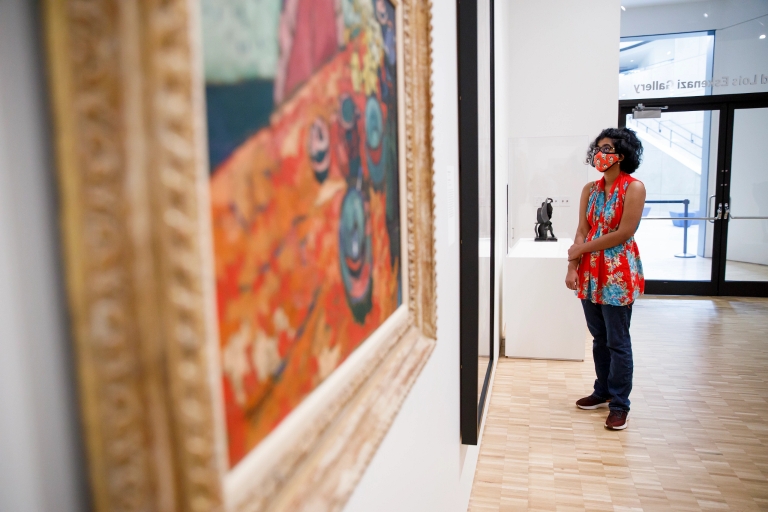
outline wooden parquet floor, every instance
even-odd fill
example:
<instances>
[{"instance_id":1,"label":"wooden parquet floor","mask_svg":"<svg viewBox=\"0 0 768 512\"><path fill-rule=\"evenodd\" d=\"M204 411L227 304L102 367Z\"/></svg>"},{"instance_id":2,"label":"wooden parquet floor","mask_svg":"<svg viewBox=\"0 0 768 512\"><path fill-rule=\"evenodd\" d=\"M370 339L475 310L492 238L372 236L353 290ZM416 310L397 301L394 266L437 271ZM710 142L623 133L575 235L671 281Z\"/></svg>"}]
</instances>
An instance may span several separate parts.
<instances>
[{"instance_id":1,"label":"wooden parquet floor","mask_svg":"<svg viewBox=\"0 0 768 512\"><path fill-rule=\"evenodd\" d=\"M581 411L573 403L591 392L594 378L590 338L584 363L506 359L499 360L469 506L470 511L524 510L539 511L604 510L619 511L768 510L768 299L724 298L681 299L648 297L636 302L631 328L635 366L629 429L617 432L603 428L607 410Z\"/></svg>"}]
</instances>

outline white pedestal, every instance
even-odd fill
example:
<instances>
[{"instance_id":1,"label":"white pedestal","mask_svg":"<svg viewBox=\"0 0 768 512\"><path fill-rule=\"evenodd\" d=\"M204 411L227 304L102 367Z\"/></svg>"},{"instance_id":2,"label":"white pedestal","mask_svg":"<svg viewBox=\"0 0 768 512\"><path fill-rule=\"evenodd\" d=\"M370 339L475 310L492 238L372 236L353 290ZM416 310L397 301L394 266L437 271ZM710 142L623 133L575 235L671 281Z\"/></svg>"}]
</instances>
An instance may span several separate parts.
<instances>
[{"instance_id":1,"label":"white pedestal","mask_svg":"<svg viewBox=\"0 0 768 512\"><path fill-rule=\"evenodd\" d=\"M505 258L503 277L503 300L506 340L505 356L510 357L583 361L585 353L585 331L586 325L580 300L565 285L565 277L567 270L567 250L573 243L572 239L562 238L555 242L536 242L532 239L520 239L510 250Z\"/></svg>"}]
</instances>

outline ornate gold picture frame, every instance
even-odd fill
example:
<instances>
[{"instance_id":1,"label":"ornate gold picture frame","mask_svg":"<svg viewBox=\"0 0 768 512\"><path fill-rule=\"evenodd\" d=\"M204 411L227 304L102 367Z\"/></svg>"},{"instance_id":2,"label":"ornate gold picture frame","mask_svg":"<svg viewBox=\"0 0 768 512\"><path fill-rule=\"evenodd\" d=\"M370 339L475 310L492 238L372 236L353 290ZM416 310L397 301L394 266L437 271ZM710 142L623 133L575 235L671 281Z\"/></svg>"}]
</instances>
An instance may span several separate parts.
<instances>
[{"instance_id":1,"label":"ornate gold picture frame","mask_svg":"<svg viewBox=\"0 0 768 512\"><path fill-rule=\"evenodd\" d=\"M223 416L211 238L199 6L194 0L44 0L44 8L68 294L76 352L83 427L95 510L340 510L350 496L435 345L436 313L430 84L430 5L420 0L396 0L398 55L400 200L403 223L403 304L235 468L229 470Z\"/></svg>"}]
</instances>

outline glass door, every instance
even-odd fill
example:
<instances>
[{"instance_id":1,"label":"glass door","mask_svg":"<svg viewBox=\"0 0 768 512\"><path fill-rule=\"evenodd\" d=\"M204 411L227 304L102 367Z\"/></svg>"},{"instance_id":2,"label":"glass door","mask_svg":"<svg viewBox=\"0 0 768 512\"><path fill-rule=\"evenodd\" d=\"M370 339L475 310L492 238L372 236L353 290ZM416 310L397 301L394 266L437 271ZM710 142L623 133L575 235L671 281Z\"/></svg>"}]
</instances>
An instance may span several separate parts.
<instances>
[{"instance_id":1,"label":"glass door","mask_svg":"<svg viewBox=\"0 0 768 512\"><path fill-rule=\"evenodd\" d=\"M724 202L724 230L722 244L723 259L722 264L722 281L719 294L733 295L768 296L768 159L765 154L768 137L768 100L729 108L729 122L731 135L728 145L728 156L722 184L726 192Z\"/></svg>"},{"instance_id":2,"label":"glass door","mask_svg":"<svg viewBox=\"0 0 768 512\"><path fill-rule=\"evenodd\" d=\"M721 168L721 120L726 120L719 106L689 105L668 105L658 118L635 118L630 108L623 109L623 124L636 132L643 144L644 152L641 165L633 175L646 186L646 201L641 221L635 236L640 251L646 283L646 294L690 294L715 295L719 268L715 240L719 232L717 208L718 182L717 169Z\"/></svg>"}]
</instances>

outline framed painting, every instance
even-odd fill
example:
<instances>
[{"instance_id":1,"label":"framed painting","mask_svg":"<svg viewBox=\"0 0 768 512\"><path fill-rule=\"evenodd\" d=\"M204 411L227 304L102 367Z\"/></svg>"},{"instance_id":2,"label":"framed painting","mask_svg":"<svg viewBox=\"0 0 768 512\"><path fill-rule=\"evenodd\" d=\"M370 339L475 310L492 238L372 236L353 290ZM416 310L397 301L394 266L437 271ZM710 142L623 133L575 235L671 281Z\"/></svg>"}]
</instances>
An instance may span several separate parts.
<instances>
[{"instance_id":1,"label":"framed painting","mask_svg":"<svg viewBox=\"0 0 768 512\"><path fill-rule=\"evenodd\" d=\"M435 345L435 295L430 83L429 3L411 0L44 0L45 18L67 281L93 501L97 510L338 510L345 504Z\"/></svg>"}]
</instances>

